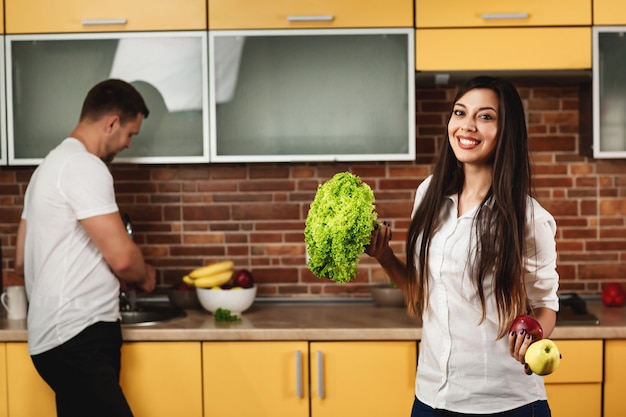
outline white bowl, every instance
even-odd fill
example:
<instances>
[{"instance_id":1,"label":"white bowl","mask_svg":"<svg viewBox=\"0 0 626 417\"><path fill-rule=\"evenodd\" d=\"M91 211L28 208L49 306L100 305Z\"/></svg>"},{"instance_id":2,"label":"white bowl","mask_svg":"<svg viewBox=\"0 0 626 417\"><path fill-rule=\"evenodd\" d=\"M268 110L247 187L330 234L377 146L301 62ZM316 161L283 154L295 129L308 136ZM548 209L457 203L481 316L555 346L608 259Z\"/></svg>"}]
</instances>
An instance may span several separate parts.
<instances>
[{"instance_id":1,"label":"white bowl","mask_svg":"<svg viewBox=\"0 0 626 417\"><path fill-rule=\"evenodd\" d=\"M197 288L198 299L203 308L214 314L218 308L230 310L231 314L238 315L245 311L253 304L258 287L254 286L246 289L223 289Z\"/></svg>"}]
</instances>

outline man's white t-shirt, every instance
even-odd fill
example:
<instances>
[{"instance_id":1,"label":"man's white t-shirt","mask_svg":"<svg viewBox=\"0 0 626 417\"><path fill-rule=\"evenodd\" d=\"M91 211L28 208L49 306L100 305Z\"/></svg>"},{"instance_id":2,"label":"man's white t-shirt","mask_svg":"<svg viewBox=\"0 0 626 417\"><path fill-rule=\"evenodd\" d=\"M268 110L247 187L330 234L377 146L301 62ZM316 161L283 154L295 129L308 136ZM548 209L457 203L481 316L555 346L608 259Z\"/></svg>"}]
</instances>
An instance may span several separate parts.
<instances>
[{"instance_id":1,"label":"man's white t-shirt","mask_svg":"<svg viewBox=\"0 0 626 417\"><path fill-rule=\"evenodd\" d=\"M88 151L80 141L74 138L68 138L49 153L33 174L26 191L22 218L26 220L25 260L25 284L29 302L27 325L29 353L33 355L45 352L64 343L89 326L99 321L113 322L119 320L119 283L98 249L82 227L80 220L118 211L114 192L113 179L106 164Z\"/></svg>"}]
</instances>

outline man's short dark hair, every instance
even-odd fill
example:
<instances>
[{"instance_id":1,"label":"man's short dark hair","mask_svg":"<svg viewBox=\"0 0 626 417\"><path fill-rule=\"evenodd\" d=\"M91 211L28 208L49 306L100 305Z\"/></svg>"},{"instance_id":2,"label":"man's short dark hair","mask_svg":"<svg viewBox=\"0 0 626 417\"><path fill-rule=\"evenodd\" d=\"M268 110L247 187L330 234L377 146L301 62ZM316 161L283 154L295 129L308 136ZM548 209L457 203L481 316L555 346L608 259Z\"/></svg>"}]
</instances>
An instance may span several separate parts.
<instances>
[{"instance_id":1,"label":"man's short dark hair","mask_svg":"<svg viewBox=\"0 0 626 417\"><path fill-rule=\"evenodd\" d=\"M117 79L108 79L97 84L90 89L84 101L80 116L80 120L88 119L93 120L97 120L106 114L116 113L119 114L121 123L123 124L136 118L139 113L143 114L144 118L148 117L149 111L140 93L130 84L124 81Z\"/></svg>"}]
</instances>

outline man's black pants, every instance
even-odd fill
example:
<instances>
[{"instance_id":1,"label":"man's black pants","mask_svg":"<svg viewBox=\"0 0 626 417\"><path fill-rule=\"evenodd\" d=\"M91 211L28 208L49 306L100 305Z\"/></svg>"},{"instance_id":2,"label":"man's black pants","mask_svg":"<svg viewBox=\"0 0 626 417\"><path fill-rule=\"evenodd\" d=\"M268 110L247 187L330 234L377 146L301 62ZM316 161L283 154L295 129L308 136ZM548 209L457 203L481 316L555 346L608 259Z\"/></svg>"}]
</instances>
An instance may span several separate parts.
<instances>
[{"instance_id":1,"label":"man's black pants","mask_svg":"<svg viewBox=\"0 0 626 417\"><path fill-rule=\"evenodd\" d=\"M67 342L49 351L31 357L37 371L53 390L56 396L57 417L132 417L132 413L119 384L122 338L120 322L99 322L87 328Z\"/></svg>"}]
</instances>

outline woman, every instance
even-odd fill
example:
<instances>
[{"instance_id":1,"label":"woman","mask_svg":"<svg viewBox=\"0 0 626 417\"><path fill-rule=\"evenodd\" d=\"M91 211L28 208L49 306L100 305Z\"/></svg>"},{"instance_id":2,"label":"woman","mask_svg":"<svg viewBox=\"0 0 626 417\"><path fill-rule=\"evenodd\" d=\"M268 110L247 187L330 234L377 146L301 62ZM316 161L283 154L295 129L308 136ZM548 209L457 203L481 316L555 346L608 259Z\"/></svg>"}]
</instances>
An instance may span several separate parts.
<instances>
[{"instance_id":1,"label":"woman","mask_svg":"<svg viewBox=\"0 0 626 417\"><path fill-rule=\"evenodd\" d=\"M416 395L412 416L456 416L469 415L528 416L550 416L543 379L524 368L524 354L533 339L527 334L509 334L509 326L517 315L530 313L541 323L546 338L551 334L556 322L558 275L556 271L555 224L553 217L530 196L530 168L528 142L523 106L517 91L508 81L482 76L471 79L458 90L448 122L447 138L433 173L417 189L411 225L408 230L406 264L396 257L389 246L391 232L387 224L375 229L367 253L377 259L394 283L404 290L410 315L422 318L422 335L416 381Z\"/></svg>"}]
</instances>

